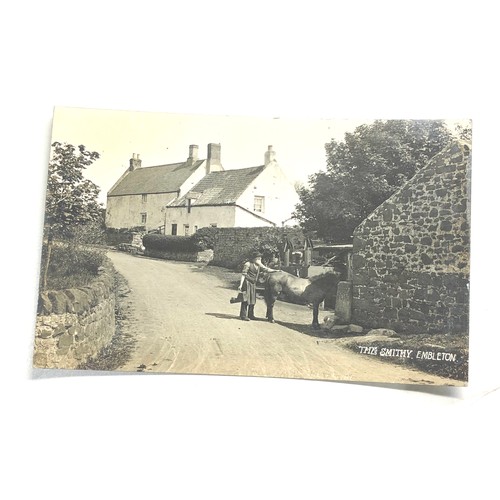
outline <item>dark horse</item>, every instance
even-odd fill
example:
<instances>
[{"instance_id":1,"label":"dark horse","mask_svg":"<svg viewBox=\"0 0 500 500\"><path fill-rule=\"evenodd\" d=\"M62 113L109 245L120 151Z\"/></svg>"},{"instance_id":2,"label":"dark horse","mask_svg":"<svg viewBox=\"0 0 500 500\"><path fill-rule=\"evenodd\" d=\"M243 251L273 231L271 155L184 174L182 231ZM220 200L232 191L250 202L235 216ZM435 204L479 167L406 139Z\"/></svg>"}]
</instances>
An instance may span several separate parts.
<instances>
[{"instance_id":1,"label":"dark horse","mask_svg":"<svg viewBox=\"0 0 500 500\"><path fill-rule=\"evenodd\" d=\"M312 324L313 328L318 329L319 325L318 316L320 304L330 292L336 292L337 285L340 280L341 273L337 271L330 271L316 277L306 279L297 277L284 271L279 271L269 274L266 280L264 297L267 305L267 312L266 316L269 322L274 322L273 311L274 303L282 291L287 297L295 302L299 302L313 305L313 319Z\"/></svg>"}]
</instances>

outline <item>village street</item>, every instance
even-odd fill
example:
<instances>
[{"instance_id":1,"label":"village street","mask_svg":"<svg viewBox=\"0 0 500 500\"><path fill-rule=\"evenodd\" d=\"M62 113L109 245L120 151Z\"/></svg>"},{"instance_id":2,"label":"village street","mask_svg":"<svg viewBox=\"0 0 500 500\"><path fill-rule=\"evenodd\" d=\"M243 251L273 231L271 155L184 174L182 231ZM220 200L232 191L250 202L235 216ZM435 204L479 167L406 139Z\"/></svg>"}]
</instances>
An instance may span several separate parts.
<instances>
[{"instance_id":1,"label":"village street","mask_svg":"<svg viewBox=\"0 0 500 500\"><path fill-rule=\"evenodd\" d=\"M333 339L322 339L309 326L312 316L309 307L281 302L277 302L275 308L276 323L272 324L264 320L265 306L263 299L256 304L256 316L262 320L245 322L239 319L239 304L230 304L229 299L237 293L216 273L200 264L153 259L117 252L108 252L117 271L125 277L131 290L125 299L128 303L128 313L122 325L123 333L134 335L136 343L130 360L117 370L156 372L238 375L382 382L456 385L453 381L385 362L344 349Z\"/></svg>"}]
</instances>

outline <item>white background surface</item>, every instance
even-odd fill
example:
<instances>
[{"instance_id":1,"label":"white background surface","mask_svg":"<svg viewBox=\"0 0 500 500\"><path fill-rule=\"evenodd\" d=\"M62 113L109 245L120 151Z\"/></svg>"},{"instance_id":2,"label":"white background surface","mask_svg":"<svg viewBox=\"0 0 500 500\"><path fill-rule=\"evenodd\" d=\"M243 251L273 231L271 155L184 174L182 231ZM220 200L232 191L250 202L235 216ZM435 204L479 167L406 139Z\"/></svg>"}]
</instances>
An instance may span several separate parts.
<instances>
[{"instance_id":1,"label":"white background surface","mask_svg":"<svg viewBox=\"0 0 500 500\"><path fill-rule=\"evenodd\" d=\"M416 498L497 497L500 398L498 304L498 31L493 3L485 2L248 2L62 2L58 1L2 3L2 117L2 260L1 461L0 493L3 498L176 498ZM274 116L350 118L472 118L474 122L470 388L457 390L250 378L128 374L32 373L30 366L36 306L42 219L52 109L55 105L134 110Z\"/></svg>"}]
</instances>

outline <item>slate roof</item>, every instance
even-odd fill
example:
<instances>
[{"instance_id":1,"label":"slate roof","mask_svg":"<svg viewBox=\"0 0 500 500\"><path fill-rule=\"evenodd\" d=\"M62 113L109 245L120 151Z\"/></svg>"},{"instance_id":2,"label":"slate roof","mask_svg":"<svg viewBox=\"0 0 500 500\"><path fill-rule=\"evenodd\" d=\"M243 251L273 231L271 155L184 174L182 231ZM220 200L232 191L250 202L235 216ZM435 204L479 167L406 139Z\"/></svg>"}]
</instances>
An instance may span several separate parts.
<instances>
[{"instance_id":1,"label":"slate roof","mask_svg":"<svg viewBox=\"0 0 500 500\"><path fill-rule=\"evenodd\" d=\"M171 207L185 206L187 198L194 197L193 205L221 205L234 204L245 190L256 177L264 170L265 166L262 166L214 172L208 174L185 195L168 206Z\"/></svg>"},{"instance_id":2,"label":"slate roof","mask_svg":"<svg viewBox=\"0 0 500 500\"><path fill-rule=\"evenodd\" d=\"M142 194L165 193L177 191L180 187L194 172L205 160L197 160L193 165L189 165L185 162L149 167L139 168L128 173L117 186L108 193L108 196L135 195Z\"/></svg>"}]
</instances>

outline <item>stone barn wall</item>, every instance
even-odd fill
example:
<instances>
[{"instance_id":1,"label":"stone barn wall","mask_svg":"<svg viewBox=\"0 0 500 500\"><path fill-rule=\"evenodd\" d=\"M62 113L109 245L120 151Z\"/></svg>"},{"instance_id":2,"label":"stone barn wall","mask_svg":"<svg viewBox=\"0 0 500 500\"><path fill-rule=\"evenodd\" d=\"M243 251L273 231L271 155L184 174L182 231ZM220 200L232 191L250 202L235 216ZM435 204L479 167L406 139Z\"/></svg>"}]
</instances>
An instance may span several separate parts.
<instances>
[{"instance_id":1,"label":"stone barn wall","mask_svg":"<svg viewBox=\"0 0 500 500\"><path fill-rule=\"evenodd\" d=\"M58 291L48 291L40 293L34 345L33 367L38 368L51 368L74 369L96 355L101 349L109 344L115 332L115 304L113 268L110 262L106 262L100 270L99 276L88 286Z\"/></svg>"},{"instance_id":2,"label":"stone barn wall","mask_svg":"<svg viewBox=\"0 0 500 500\"><path fill-rule=\"evenodd\" d=\"M353 247L353 276L352 321L366 327L383 327L409 333L468 332L469 295L470 193L470 148L465 144L454 142L434 158L396 193L374 211L354 232Z\"/></svg>"}]
</instances>

